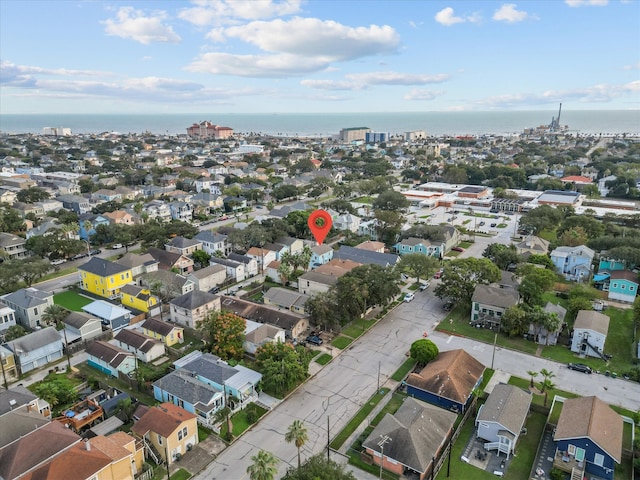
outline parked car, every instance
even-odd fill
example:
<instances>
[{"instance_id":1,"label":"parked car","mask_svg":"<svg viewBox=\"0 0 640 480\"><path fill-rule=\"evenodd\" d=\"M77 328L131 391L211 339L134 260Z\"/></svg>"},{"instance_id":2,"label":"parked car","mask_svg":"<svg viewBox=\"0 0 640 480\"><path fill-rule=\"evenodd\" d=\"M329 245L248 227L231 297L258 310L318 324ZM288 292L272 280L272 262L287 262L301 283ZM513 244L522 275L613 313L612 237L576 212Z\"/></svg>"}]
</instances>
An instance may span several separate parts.
<instances>
[{"instance_id":1,"label":"parked car","mask_svg":"<svg viewBox=\"0 0 640 480\"><path fill-rule=\"evenodd\" d=\"M67 261L64 259L58 259L50 261L51 265L59 265L64 263Z\"/></svg>"},{"instance_id":2,"label":"parked car","mask_svg":"<svg viewBox=\"0 0 640 480\"><path fill-rule=\"evenodd\" d=\"M568 366L569 369L577 371L584 373L590 374L593 372L591 368L591 367L588 366L584 364L578 363L569 363Z\"/></svg>"},{"instance_id":3,"label":"parked car","mask_svg":"<svg viewBox=\"0 0 640 480\"><path fill-rule=\"evenodd\" d=\"M407 293L404 298L404 302L409 302L413 300L415 296L413 293Z\"/></svg>"},{"instance_id":4,"label":"parked car","mask_svg":"<svg viewBox=\"0 0 640 480\"><path fill-rule=\"evenodd\" d=\"M495 223L491 223L490 226L492 228L496 227L497 224Z\"/></svg>"},{"instance_id":5,"label":"parked car","mask_svg":"<svg viewBox=\"0 0 640 480\"><path fill-rule=\"evenodd\" d=\"M317 336L313 335L309 335L306 339L305 341L310 344L318 346L322 345L323 342L321 338Z\"/></svg>"},{"instance_id":6,"label":"parked car","mask_svg":"<svg viewBox=\"0 0 640 480\"><path fill-rule=\"evenodd\" d=\"M453 247L452 250L458 252L463 252L465 251L464 248L460 247Z\"/></svg>"},{"instance_id":7,"label":"parked car","mask_svg":"<svg viewBox=\"0 0 640 480\"><path fill-rule=\"evenodd\" d=\"M435 273L433 278L436 279L440 279L442 275L442 270L440 270Z\"/></svg>"},{"instance_id":8,"label":"parked car","mask_svg":"<svg viewBox=\"0 0 640 480\"><path fill-rule=\"evenodd\" d=\"M208 291L208 292L212 294L215 294L219 292L220 290L221 289L217 286L216 286L212 288Z\"/></svg>"},{"instance_id":9,"label":"parked car","mask_svg":"<svg viewBox=\"0 0 640 480\"><path fill-rule=\"evenodd\" d=\"M116 243L111 246L111 249L119 249L123 248L123 245L120 243Z\"/></svg>"},{"instance_id":10,"label":"parked car","mask_svg":"<svg viewBox=\"0 0 640 480\"><path fill-rule=\"evenodd\" d=\"M483 222L482 220L480 223L479 221L479 226L484 226L485 224L484 220Z\"/></svg>"},{"instance_id":11,"label":"parked car","mask_svg":"<svg viewBox=\"0 0 640 480\"><path fill-rule=\"evenodd\" d=\"M89 254L93 256L93 255L97 255L102 253L103 252L99 249L93 249L95 250L91 250Z\"/></svg>"},{"instance_id":12,"label":"parked car","mask_svg":"<svg viewBox=\"0 0 640 480\"><path fill-rule=\"evenodd\" d=\"M426 282L421 284L419 288L420 291L423 291L429 288L430 284L431 283Z\"/></svg>"},{"instance_id":13,"label":"parked car","mask_svg":"<svg viewBox=\"0 0 640 480\"><path fill-rule=\"evenodd\" d=\"M454 302L449 300L443 304L443 308L445 311L449 311L453 308L454 304Z\"/></svg>"}]
</instances>

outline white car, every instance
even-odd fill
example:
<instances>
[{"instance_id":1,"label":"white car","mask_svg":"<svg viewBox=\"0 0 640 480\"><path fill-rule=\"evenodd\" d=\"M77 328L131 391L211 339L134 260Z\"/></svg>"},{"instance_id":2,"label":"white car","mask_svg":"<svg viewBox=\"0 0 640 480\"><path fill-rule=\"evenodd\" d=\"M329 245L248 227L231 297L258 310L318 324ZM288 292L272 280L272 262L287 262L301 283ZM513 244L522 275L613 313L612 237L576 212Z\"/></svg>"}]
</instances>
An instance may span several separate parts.
<instances>
[{"instance_id":1,"label":"white car","mask_svg":"<svg viewBox=\"0 0 640 480\"><path fill-rule=\"evenodd\" d=\"M119 249L123 248L123 245L120 243L116 243L111 246L111 249Z\"/></svg>"},{"instance_id":2,"label":"white car","mask_svg":"<svg viewBox=\"0 0 640 480\"><path fill-rule=\"evenodd\" d=\"M430 284L431 283L426 282L421 284L419 288L420 291L423 291L429 288Z\"/></svg>"},{"instance_id":3,"label":"white car","mask_svg":"<svg viewBox=\"0 0 640 480\"><path fill-rule=\"evenodd\" d=\"M404 298L404 302L409 302L413 300L415 296L414 293L407 293Z\"/></svg>"}]
</instances>

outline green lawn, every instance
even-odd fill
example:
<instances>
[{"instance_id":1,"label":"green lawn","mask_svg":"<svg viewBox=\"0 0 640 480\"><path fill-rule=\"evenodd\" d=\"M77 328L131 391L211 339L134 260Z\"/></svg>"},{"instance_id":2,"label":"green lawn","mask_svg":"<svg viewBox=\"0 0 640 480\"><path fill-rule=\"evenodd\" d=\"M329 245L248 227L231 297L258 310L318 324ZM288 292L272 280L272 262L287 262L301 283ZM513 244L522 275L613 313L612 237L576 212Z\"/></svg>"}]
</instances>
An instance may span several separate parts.
<instances>
[{"instance_id":1,"label":"green lawn","mask_svg":"<svg viewBox=\"0 0 640 480\"><path fill-rule=\"evenodd\" d=\"M341 331L342 334L352 338L357 338L361 335L373 325L376 323L376 319L365 320L367 319L359 319L351 322L345 327Z\"/></svg>"},{"instance_id":2,"label":"green lawn","mask_svg":"<svg viewBox=\"0 0 640 480\"><path fill-rule=\"evenodd\" d=\"M205 440L213 433L212 431L200 425L198 425L198 441L199 443Z\"/></svg>"},{"instance_id":3,"label":"green lawn","mask_svg":"<svg viewBox=\"0 0 640 480\"><path fill-rule=\"evenodd\" d=\"M547 407L551 406L553 399L556 395L566 398L576 398L578 395L555 388L552 389L548 390L547 401ZM539 405L544 406L544 394L539 394L537 388L542 377L539 374L534 380L534 386L536 390L532 392L533 396L532 403ZM530 379L519 378L512 375L507 383L517 386L526 390L529 390L530 386ZM551 378L552 383L555 378ZM522 373L526 375L526 372Z\"/></svg>"},{"instance_id":4,"label":"green lawn","mask_svg":"<svg viewBox=\"0 0 640 480\"><path fill-rule=\"evenodd\" d=\"M128 384L118 379L97 370L89 366L85 363L81 363L74 366L85 375L87 379L96 379L113 386L119 390L129 393L133 397L137 398L142 403L152 406L158 403L151 394L130 388Z\"/></svg>"},{"instance_id":5,"label":"green lawn","mask_svg":"<svg viewBox=\"0 0 640 480\"><path fill-rule=\"evenodd\" d=\"M335 437L330 444L331 448L338 450L342 446L347 439L366 418L373 409L390 390L386 388L382 388L374 394L367 403L363 406L343 429Z\"/></svg>"},{"instance_id":6,"label":"green lawn","mask_svg":"<svg viewBox=\"0 0 640 480\"><path fill-rule=\"evenodd\" d=\"M353 339L342 335L341 335L337 337L332 341L332 345L337 348L342 350L344 349L354 341Z\"/></svg>"},{"instance_id":7,"label":"green lawn","mask_svg":"<svg viewBox=\"0 0 640 480\"><path fill-rule=\"evenodd\" d=\"M460 242L458 246L459 246L466 249L470 247L473 243L468 241L462 241L464 242Z\"/></svg>"},{"instance_id":8,"label":"green lawn","mask_svg":"<svg viewBox=\"0 0 640 480\"><path fill-rule=\"evenodd\" d=\"M517 454L513 459L503 478L516 480L529 478L536 456L538 445L543 432L546 419L544 414L531 412L526 422L527 433L519 438L517 450Z\"/></svg>"},{"instance_id":9,"label":"green lawn","mask_svg":"<svg viewBox=\"0 0 640 480\"><path fill-rule=\"evenodd\" d=\"M93 302L94 300L83 296L75 292L71 291L66 291L54 295L54 304L59 305L69 310L74 311L82 311L82 307L88 304Z\"/></svg>"},{"instance_id":10,"label":"green lawn","mask_svg":"<svg viewBox=\"0 0 640 480\"><path fill-rule=\"evenodd\" d=\"M314 359L315 362L321 365L326 365L332 358L332 356L328 354L324 353Z\"/></svg>"},{"instance_id":11,"label":"green lawn","mask_svg":"<svg viewBox=\"0 0 640 480\"><path fill-rule=\"evenodd\" d=\"M391 377L391 379L398 382L402 381L413 368L417 362L413 359L409 357L396 371Z\"/></svg>"},{"instance_id":12,"label":"green lawn","mask_svg":"<svg viewBox=\"0 0 640 480\"><path fill-rule=\"evenodd\" d=\"M240 435L252 425L247 416L249 409L255 409L256 415L256 422L268 411L255 404L251 404L232 415L231 420L233 428L232 433L234 438L236 438ZM222 425L220 436L222 438L226 438L227 430L226 420Z\"/></svg>"},{"instance_id":13,"label":"green lawn","mask_svg":"<svg viewBox=\"0 0 640 480\"><path fill-rule=\"evenodd\" d=\"M374 199L373 197L367 196L362 196L351 200L351 202L358 203L370 204L373 203Z\"/></svg>"}]
</instances>

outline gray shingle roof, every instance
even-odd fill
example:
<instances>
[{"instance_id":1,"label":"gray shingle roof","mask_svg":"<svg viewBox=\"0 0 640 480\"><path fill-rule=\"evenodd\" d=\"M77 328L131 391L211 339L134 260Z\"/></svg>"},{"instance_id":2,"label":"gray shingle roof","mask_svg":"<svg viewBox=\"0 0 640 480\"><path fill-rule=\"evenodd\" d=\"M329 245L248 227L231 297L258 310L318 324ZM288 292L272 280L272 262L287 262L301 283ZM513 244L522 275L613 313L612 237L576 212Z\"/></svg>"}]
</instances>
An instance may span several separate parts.
<instances>
[{"instance_id":1,"label":"gray shingle roof","mask_svg":"<svg viewBox=\"0 0 640 480\"><path fill-rule=\"evenodd\" d=\"M62 341L60 336L54 327L48 327L41 330L37 330L29 334L12 341L7 344L13 352L19 355L23 352L31 352L49 344L58 343L61 350L62 346Z\"/></svg>"},{"instance_id":2,"label":"gray shingle roof","mask_svg":"<svg viewBox=\"0 0 640 480\"><path fill-rule=\"evenodd\" d=\"M224 385L228 379L239 373L237 369L228 365L218 357L208 353L206 353L186 364L182 367L185 371L190 372L208 379L219 385Z\"/></svg>"},{"instance_id":3,"label":"gray shingle roof","mask_svg":"<svg viewBox=\"0 0 640 480\"><path fill-rule=\"evenodd\" d=\"M3 296L2 298L7 302L20 307L27 309L47 304L46 299L53 296L53 294L47 291L37 289L33 287L28 287L30 288L21 289Z\"/></svg>"},{"instance_id":4,"label":"gray shingle roof","mask_svg":"<svg viewBox=\"0 0 640 480\"><path fill-rule=\"evenodd\" d=\"M170 301L170 304L184 309L191 310L201 307L214 301L219 298L217 295L212 294L198 290L193 290Z\"/></svg>"},{"instance_id":5,"label":"gray shingle roof","mask_svg":"<svg viewBox=\"0 0 640 480\"><path fill-rule=\"evenodd\" d=\"M497 422L514 435L518 435L525 422L532 399L531 393L514 386L505 384L496 385L483 406L478 416L478 421L486 421Z\"/></svg>"},{"instance_id":6,"label":"gray shingle roof","mask_svg":"<svg viewBox=\"0 0 640 480\"><path fill-rule=\"evenodd\" d=\"M606 315L595 311L587 310L580 310L578 313L574 322L574 330L579 328L582 329L588 329L602 334L607 335L610 322L610 318Z\"/></svg>"},{"instance_id":7,"label":"gray shingle roof","mask_svg":"<svg viewBox=\"0 0 640 480\"><path fill-rule=\"evenodd\" d=\"M129 270L129 267L97 257L92 257L88 262L78 267L78 270L85 271L97 275L101 277L105 277L118 274Z\"/></svg>"},{"instance_id":8,"label":"gray shingle roof","mask_svg":"<svg viewBox=\"0 0 640 480\"><path fill-rule=\"evenodd\" d=\"M399 259L398 255L378 252L342 245L338 251L334 253L334 259L340 259L351 260L363 264L377 264L382 266L395 265Z\"/></svg>"},{"instance_id":9,"label":"gray shingle roof","mask_svg":"<svg viewBox=\"0 0 640 480\"><path fill-rule=\"evenodd\" d=\"M222 392L220 390L201 381L195 378L187 371L181 369L174 371L154 382L153 386L159 388L192 405L199 403L203 405L210 405L216 396Z\"/></svg>"},{"instance_id":10,"label":"gray shingle roof","mask_svg":"<svg viewBox=\"0 0 640 480\"><path fill-rule=\"evenodd\" d=\"M514 288L502 288L479 284L475 289L472 298L472 302L503 308L507 308L519 302L519 294Z\"/></svg>"}]
</instances>

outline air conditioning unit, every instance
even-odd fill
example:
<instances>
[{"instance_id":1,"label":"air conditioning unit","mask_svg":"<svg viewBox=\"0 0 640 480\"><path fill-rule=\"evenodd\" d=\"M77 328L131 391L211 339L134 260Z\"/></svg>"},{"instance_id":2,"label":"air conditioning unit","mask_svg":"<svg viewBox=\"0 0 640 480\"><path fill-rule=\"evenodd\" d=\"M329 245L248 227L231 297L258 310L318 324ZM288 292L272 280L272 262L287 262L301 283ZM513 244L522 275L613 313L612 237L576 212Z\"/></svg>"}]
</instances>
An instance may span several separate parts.
<instances>
[{"instance_id":1,"label":"air conditioning unit","mask_svg":"<svg viewBox=\"0 0 640 480\"><path fill-rule=\"evenodd\" d=\"M190 443L186 445L186 447L187 451L191 451L193 447L193 444Z\"/></svg>"}]
</instances>

